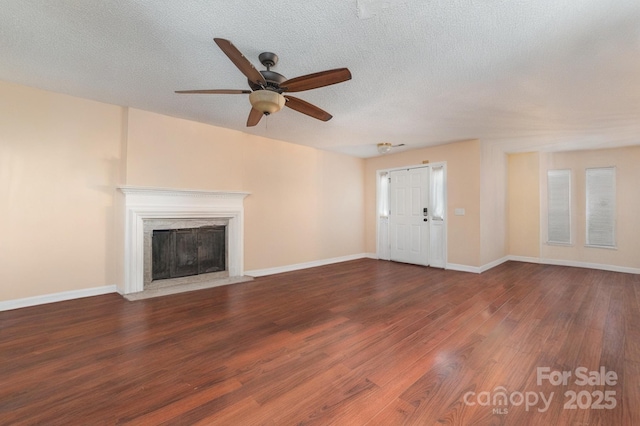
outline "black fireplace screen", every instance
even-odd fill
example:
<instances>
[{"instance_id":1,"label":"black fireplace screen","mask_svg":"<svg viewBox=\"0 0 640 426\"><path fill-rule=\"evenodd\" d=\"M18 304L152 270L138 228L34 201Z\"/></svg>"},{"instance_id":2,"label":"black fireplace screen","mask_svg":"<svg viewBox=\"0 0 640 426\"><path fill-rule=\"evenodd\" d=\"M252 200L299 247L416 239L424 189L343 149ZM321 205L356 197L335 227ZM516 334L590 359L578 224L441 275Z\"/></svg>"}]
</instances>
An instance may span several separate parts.
<instances>
[{"instance_id":1,"label":"black fireplace screen","mask_svg":"<svg viewBox=\"0 0 640 426\"><path fill-rule=\"evenodd\" d=\"M181 277L221 271L226 270L226 226L207 226L196 228L161 230L154 230L152 238L152 280L156 280Z\"/></svg>"}]
</instances>

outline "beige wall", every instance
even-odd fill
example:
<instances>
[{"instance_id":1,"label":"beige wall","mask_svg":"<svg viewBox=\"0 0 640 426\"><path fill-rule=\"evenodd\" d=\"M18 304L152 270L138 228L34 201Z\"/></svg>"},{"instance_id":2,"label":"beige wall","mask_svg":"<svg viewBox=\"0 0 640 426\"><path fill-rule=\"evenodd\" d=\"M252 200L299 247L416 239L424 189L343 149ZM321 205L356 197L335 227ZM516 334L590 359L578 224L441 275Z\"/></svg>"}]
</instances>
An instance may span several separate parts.
<instances>
[{"instance_id":1,"label":"beige wall","mask_svg":"<svg viewBox=\"0 0 640 426\"><path fill-rule=\"evenodd\" d=\"M508 254L515 256L535 258L539 258L540 254L540 190L539 167L539 152L508 154L508 216Z\"/></svg>"},{"instance_id":2,"label":"beige wall","mask_svg":"<svg viewBox=\"0 0 640 426\"><path fill-rule=\"evenodd\" d=\"M99 103L12 84L0 82L0 212L1 216L0 263L0 301L121 284L123 267L123 195L115 188L122 184L191 189L238 190L252 192L245 202L245 270L264 269L364 253L364 230L362 224L364 213L364 160L161 115Z\"/></svg>"},{"instance_id":3,"label":"beige wall","mask_svg":"<svg viewBox=\"0 0 640 426\"><path fill-rule=\"evenodd\" d=\"M447 161L447 208L448 262L468 266L480 266L480 184L481 164L480 141L470 140L371 158L366 160L365 173L365 207L366 251L370 253L376 253L376 171L380 170L406 166L420 165L425 159L432 163L443 161ZM454 216L454 208L464 208L466 214L462 216Z\"/></svg>"},{"instance_id":4,"label":"beige wall","mask_svg":"<svg viewBox=\"0 0 640 426\"><path fill-rule=\"evenodd\" d=\"M0 283L0 301L113 285L122 281L122 196L116 189L119 184L191 189L240 190L253 193L245 201L245 270L265 269L376 251L376 170L445 161L448 169L448 263L479 267L508 254L522 256L640 268L640 227L636 226L640 211L637 183L640 179L640 147L573 152L506 155L500 147L474 140L403 152L365 160L152 113L110 105L0 82ZM584 191L574 194L574 244L571 248L545 245L546 171L549 167L574 169L574 188L584 188L584 168L616 165L618 198L618 250L584 248ZM539 209L535 209L536 178L539 186ZM454 208L465 208L466 216L454 216Z\"/></svg>"},{"instance_id":5,"label":"beige wall","mask_svg":"<svg viewBox=\"0 0 640 426\"><path fill-rule=\"evenodd\" d=\"M122 173L123 108L0 82L0 284L0 301L116 284L118 277L118 243L115 201L115 190Z\"/></svg>"},{"instance_id":6,"label":"beige wall","mask_svg":"<svg viewBox=\"0 0 640 426\"><path fill-rule=\"evenodd\" d=\"M640 146L622 148L564 152L542 153L540 159L541 205L542 233L541 258L548 259L569 261L634 268L640 268L640 227L637 222L640 215L640 191L637 186L640 181ZM617 206L617 249L609 249L585 247L585 169L593 167L607 167L616 166ZM548 169L572 169L572 236L573 244L569 246L546 245L546 174Z\"/></svg>"},{"instance_id":7,"label":"beige wall","mask_svg":"<svg viewBox=\"0 0 640 426\"><path fill-rule=\"evenodd\" d=\"M343 155L326 152L307 147L138 110L130 109L127 162L127 184L185 189L232 190L247 191L252 194L245 199L245 270L270 268L364 253L363 207L363 180L364 160Z\"/></svg>"},{"instance_id":8,"label":"beige wall","mask_svg":"<svg viewBox=\"0 0 640 426\"><path fill-rule=\"evenodd\" d=\"M507 254L507 160L507 156L500 142L491 141L482 141L481 152L481 162L482 166L481 175L480 205L481 215L480 222L481 250L480 264L485 268L497 262L501 262Z\"/></svg>"},{"instance_id":9,"label":"beige wall","mask_svg":"<svg viewBox=\"0 0 640 426\"><path fill-rule=\"evenodd\" d=\"M127 184L132 185L190 189L229 190L240 190L242 186L243 168L241 164L246 143L251 136L236 131L219 128L200 123L147 112L130 108L128 117L127 160Z\"/></svg>"}]
</instances>

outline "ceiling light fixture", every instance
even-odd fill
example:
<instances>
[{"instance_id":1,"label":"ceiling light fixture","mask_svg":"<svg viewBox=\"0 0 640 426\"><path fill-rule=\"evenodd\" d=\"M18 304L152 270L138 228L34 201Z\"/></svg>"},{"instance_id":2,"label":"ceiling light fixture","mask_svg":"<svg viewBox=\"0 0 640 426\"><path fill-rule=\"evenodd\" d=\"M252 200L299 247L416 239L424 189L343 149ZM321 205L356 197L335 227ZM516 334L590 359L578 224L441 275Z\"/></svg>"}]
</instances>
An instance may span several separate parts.
<instances>
[{"instance_id":1,"label":"ceiling light fixture","mask_svg":"<svg viewBox=\"0 0 640 426\"><path fill-rule=\"evenodd\" d=\"M377 149L380 154L386 154L390 152L392 148L396 148L405 146L405 144L404 143L393 145L391 143L385 142L383 143L378 143L377 145Z\"/></svg>"},{"instance_id":2,"label":"ceiling light fixture","mask_svg":"<svg viewBox=\"0 0 640 426\"><path fill-rule=\"evenodd\" d=\"M378 143L377 145L377 149L380 154L386 154L390 152L392 148L393 147L391 143L386 142L384 143Z\"/></svg>"},{"instance_id":3,"label":"ceiling light fixture","mask_svg":"<svg viewBox=\"0 0 640 426\"><path fill-rule=\"evenodd\" d=\"M279 93L271 90L257 90L252 92L249 97L250 102L253 108L267 115L277 112L283 107L286 101L285 97Z\"/></svg>"}]
</instances>

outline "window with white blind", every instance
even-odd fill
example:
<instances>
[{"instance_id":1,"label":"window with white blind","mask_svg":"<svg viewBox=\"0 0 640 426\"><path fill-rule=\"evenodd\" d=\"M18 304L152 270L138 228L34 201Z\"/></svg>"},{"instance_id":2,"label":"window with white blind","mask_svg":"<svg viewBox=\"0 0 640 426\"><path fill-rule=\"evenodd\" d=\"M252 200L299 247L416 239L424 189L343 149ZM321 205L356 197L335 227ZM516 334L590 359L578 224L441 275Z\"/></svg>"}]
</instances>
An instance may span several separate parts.
<instances>
[{"instance_id":1,"label":"window with white blind","mask_svg":"<svg viewBox=\"0 0 640 426\"><path fill-rule=\"evenodd\" d=\"M557 244L571 244L571 170L548 170L547 175L548 211L548 235L547 239L548 243Z\"/></svg>"},{"instance_id":2,"label":"window with white blind","mask_svg":"<svg viewBox=\"0 0 640 426\"><path fill-rule=\"evenodd\" d=\"M616 171L615 167L608 167L604 168L594 168L586 169L586 245L600 247L616 247L616 231L615 227L616 207Z\"/></svg>"}]
</instances>

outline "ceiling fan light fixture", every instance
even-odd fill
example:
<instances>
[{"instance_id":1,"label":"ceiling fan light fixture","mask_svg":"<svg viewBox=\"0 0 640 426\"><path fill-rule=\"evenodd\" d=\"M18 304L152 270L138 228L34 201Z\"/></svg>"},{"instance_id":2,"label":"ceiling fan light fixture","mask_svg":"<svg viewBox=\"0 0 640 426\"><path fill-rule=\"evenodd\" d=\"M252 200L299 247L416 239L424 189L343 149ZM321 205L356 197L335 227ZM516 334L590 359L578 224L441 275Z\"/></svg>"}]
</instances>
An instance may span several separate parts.
<instances>
[{"instance_id":1,"label":"ceiling fan light fixture","mask_svg":"<svg viewBox=\"0 0 640 426\"><path fill-rule=\"evenodd\" d=\"M252 92L249 97L250 102L253 108L265 114L271 114L277 112L285 105L286 99L281 94L271 90L266 90L257 90Z\"/></svg>"},{"instance_id":2,"label":"ceiling fan light fixture","mask_svg":"<svg viewBox=\"0 0 640 426\"><path fill-rule=\"evenodd\" d=\"M378 143L377 145L377 149L380 154L386 154L390 152L392 148L392 144L387 142L385 143Z\"/></svg>"}]
</instances>

